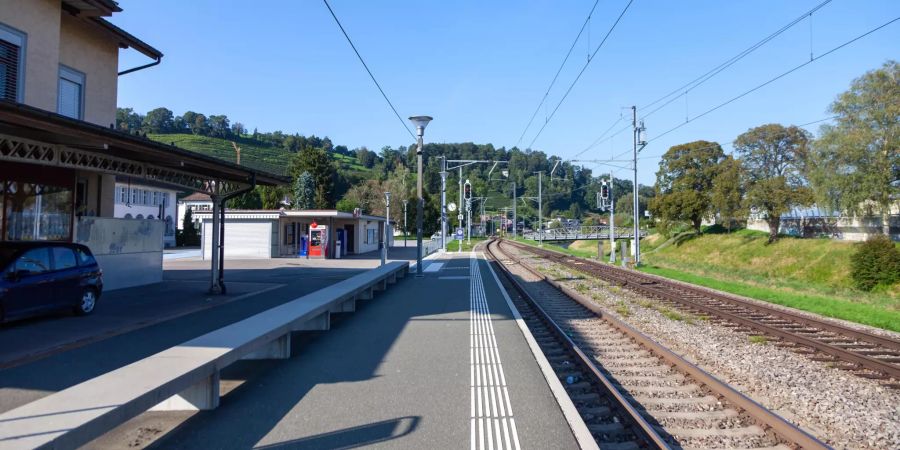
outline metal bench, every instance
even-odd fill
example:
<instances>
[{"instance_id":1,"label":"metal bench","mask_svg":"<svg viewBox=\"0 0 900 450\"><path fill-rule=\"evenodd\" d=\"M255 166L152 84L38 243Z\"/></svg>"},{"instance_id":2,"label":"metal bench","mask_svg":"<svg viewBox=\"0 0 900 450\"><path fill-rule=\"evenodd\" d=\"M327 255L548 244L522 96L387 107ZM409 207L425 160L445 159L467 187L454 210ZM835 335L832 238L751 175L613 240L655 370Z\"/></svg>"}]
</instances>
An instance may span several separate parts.
<instances>
[{"instance_id":1,"label":"metal bench","mask_svg":"<svg viewBox=\"0 0 900 450\"><path fill-rule=\"evenodd\" d=\"M374 291L381 291L408 273L409 262L391 262L186 342L0 415L0 449L43 448L75 448L85 444L147 410L206 410L216 408L219 403L219 374L221 369L240 359L285 359L290 357L291 332L308 330L329 330L331 313L354 312L357 300L373 298Z\"/></svg>"}]
</instances>

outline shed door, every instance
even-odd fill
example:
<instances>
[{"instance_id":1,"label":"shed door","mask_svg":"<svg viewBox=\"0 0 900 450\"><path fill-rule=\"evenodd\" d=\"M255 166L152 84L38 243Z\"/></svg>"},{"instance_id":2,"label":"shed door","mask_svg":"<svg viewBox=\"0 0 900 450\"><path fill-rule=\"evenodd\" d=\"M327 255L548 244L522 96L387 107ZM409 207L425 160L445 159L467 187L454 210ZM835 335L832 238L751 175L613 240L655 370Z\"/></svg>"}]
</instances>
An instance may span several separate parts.
<instances>
[{"instance_id":1,"label":"shed door","mask_svg":"<svg viewBox=\"0 0 900 450\"><path fill-rule=\"evenodd\" d=\"M272 222L266 221L256 222L226 222L225 229L225 259L247 259L272 258L271 252ZM211 246L211 222L204 222L204 257L209 258Z\"/></svg>"}]
</instances>

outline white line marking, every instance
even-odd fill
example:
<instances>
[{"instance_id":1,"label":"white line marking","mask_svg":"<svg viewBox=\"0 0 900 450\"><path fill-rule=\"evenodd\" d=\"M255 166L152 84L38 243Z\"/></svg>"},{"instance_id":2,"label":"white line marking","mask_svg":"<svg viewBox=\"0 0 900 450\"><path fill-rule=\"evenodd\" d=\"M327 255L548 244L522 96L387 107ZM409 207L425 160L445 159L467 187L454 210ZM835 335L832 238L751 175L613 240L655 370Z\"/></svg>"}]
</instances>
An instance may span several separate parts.
<instances>
[{"instance_id":1,"label":"white line marking","mask_svg":"<svg viewBox=\"0 0 900 450\"><path fill-rule=\"evenodd\" d=\"M473 418L471 422L472 448L478 441L480 449L484 450L487 442L487 449L493 450L496 443L497 449L510 450L519 448L519 440L515 426L505 374L502 366L499 347L496 337L489 305L482 278L479 259L473 251L469 256L470 302L470 352L471 414Z\"/></svg>"},{"instance_id":2,"label":"white line marking","mask_svg":"<svg viewBox=\"0 0 900 450\"><path fill-rule=\"evenodd\" d=\"M444 264L443 262L432 262L432 263L426 266L423 270L423 272L436 272L440 270Z\"/></svg>"}]
</instances>

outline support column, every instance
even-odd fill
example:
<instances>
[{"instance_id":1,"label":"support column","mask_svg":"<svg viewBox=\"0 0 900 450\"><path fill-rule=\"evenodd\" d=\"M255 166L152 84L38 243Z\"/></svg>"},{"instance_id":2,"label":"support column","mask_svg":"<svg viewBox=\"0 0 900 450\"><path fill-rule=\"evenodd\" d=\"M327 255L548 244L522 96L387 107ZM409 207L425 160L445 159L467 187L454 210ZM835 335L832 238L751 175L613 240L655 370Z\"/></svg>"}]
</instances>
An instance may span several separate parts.
<instances>
[{"instance_id":1,"label":"support column","mask_svg":"<svg viewBox=\"0 0 900 450\"><path fill-rule=\"evenodd\" d=\"M186 389L151 408L150 411L186 411L211 410L218 407L220 398L220 376L218 370L214 374L191 386Z\"/></svg>"},{"instance_id":2,"label":"support column","mask_svg":"<svg viewBox=\"0 0 900 450\"><path fill-rule=\"evenodd\" d=\"M210 196L213 204L210 245L211 265L211 277L209 291L210 294L220 294L218 281L219 277L219 260L220 256L219 252L220 232L220 213L221 203L218 196Z\"/></svg>"},{"instance_id":3,"label":"support column","mask_svg":"<svg viewBox=\"0 0 900 450\"><path fill-rule=\"evenodd\" d=\"M277 359L289 359L291 355L291 334L288 333L266 344L260 348L248 354L241 358L243 360L254 360Z\"/></svg>"}]
</instances>

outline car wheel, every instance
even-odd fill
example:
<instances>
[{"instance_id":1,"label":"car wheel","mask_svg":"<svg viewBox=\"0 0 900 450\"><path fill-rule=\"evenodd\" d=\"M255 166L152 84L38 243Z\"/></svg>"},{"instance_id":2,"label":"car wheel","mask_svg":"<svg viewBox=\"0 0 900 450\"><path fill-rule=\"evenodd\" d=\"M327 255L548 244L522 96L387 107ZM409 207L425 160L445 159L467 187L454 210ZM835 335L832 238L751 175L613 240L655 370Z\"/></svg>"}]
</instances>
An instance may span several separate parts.
<instances>
[{"instance_id":1,"label":"car wheel","mask_svg":"<svg viewBox=\"0 0 900 450\"><path fill-rule=\"evenodd\" d=\"M82 296L78 304L74 309L76 314L81 315L86 315L92 313L96 305L97 297L96 289L88 288L83 291Z\"/></svg>"}]
</instances>

